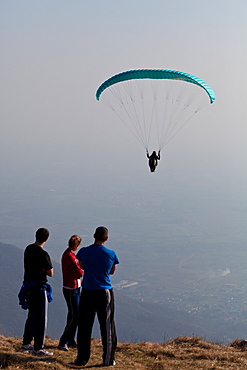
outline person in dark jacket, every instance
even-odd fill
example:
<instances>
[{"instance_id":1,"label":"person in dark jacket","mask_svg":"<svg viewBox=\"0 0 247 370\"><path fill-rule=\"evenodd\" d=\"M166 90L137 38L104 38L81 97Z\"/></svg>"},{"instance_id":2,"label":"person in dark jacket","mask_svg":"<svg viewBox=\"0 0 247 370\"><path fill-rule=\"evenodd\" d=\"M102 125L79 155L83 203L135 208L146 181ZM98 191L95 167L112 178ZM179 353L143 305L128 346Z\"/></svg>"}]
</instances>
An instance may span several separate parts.
<instances>
[{"instance_id":1,"label":"person in dark jacket","mask_svg":"<svg viewBox=\"0 0 247 370\"><path fill-rule=\"evenodd\" d=\"M49 237L49 231L45 228L41 228L36 231L36 239L35 243L28 245L25 250L24 255L24 278L23 285L27 287L25 295L28 311L28 315L25 326L21 350L24 352L28 352L32 351L32 355L43 356L50 356L54 353L44 350L44 341L46 332L47 322L48 299L47 294L47 276L52 277L53 275L53 266L49 255L43 248ZM30 344L34 339L34 345Z\"/></svg>"},{"instance_id":2,"label":"person in dark jacket","mask_svg":"<svg viewBox=\"0 0 247 370\"><path fill-rule=\"evenodd\" d=\"M75 338L78 322L79 307L80 295L81 279L83 275L83 271L80 266L78 261L74 253L79 247L81 243L81 237L77 235L73 235L69 240L68 247L64 252L61 260L63 280L63 294L68 308L67 321L64 331L61 337L59 342L58 349L65 351L69 351L69 347L75 348L77 345Z\"/></svg>"},{"instance_id":3,"label":"person in dark jacket","mask_svg":"<svg viewBox=\"0 0 247 370\"><path fill-rule=\"evenodd\" d=\"M158 164L158 160L160 160L160 151L159 151L157 156L156 151L153 151L153 152L150 156L148 150L146 150L147 157L149 160L149 164L150 170L151 172L155 172L155 170Z\"/></svg>"}]
</instances>

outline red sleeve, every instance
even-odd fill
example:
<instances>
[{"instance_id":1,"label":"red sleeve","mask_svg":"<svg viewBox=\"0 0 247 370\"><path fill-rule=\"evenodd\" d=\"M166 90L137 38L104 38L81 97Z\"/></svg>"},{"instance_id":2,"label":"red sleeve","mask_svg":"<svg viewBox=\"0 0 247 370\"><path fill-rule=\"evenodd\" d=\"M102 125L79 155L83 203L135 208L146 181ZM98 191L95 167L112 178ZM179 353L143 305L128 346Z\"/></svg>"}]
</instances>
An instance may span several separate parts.
<instances>
[{"instance_id":1,"label":"red sleeve","mask_svg":"<svg viewBox=\"0 0 247 370\"><path fill-rule=\"evenodd\" d=\"M71 261L69 263L69 267L72 271L73 275L77 278L81 278L84 274L84 273L79 264L78 260L77 260L75 255L73 254L75 253L72 253L70 254L71 258L70 257Z\"/></svg>"},{"instance_id":2,"label":"red sleeve","mask_svg":"<svg viewBox=\"0 0 247 370\"><path fill-rule=\"evenodd\" d=\"M70 253L64 253L63 257L62 258L62 264L65 271L65 266L67 266L67 269L70 270L70 271L74 277L78 279L80 278L84 275L84 271L82 270L76 257L73 252L68 252Z\"/></svg>"}]
</instances>

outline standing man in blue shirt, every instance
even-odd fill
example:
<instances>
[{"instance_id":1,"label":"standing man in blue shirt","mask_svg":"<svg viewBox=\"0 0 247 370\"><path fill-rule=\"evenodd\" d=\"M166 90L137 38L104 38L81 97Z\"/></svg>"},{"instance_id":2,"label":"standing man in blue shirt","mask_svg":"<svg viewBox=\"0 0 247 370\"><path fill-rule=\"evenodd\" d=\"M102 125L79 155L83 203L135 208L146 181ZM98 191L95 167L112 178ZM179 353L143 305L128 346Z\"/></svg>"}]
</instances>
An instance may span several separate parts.
<instances>
[{"instance_id":1,"label":"standing man in blue shirt","mask_svg":"<svg viewBox=\"0 0 247 370\"><path fill-rule=\"evenodd\" d=\"M79 313L78 334L77 339L78 355L74 365L83 366L89 361L91 345L91 337L93 325L96 313L99 321L103 348L103 366L108 366L115 365L115 353L117 344L117 340L114 319L114 297L113 290L110 279L110 275L115 274L116 266L119 262L118 258L115 252L103 246L108 239L108 229L100 225L94 233L95 243L87 247L81 248L77 255L79 261L84 272L84 276L82 284L82 291L81 295Z\"/></svg>"}]
</instances>

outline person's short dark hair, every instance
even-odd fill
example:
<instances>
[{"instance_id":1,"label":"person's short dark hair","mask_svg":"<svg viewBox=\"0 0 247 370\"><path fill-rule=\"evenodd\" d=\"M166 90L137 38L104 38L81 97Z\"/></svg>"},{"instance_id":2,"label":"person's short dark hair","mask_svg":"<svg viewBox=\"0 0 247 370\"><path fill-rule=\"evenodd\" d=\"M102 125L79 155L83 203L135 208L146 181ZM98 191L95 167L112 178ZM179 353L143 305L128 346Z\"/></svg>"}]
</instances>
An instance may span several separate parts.
<instances>
[{"instance_id":1,"label":"person's short dark hair","mask_svg":"<svg viewBox=\"0 0 247 370\"><path fill-rule=\"evenodd\" d=\"M99 241L105 241L107 239L108 235L108 229L106 227L100 226L101 227L97 227L94 234L94 238Z\"/></svg>"},{"instance_id":2,"label":"person's short dark hair","mask_svg":"<svg viewBox=\"0 0 247 370\"><path fill-rule=\"evenodd\" d=\"M41 243L45 242L47 241L49 237L49 233L48 229L44 228L39 228L36 232L35 238L36 236L36 242Z\"/></svg>"}]
</instances>

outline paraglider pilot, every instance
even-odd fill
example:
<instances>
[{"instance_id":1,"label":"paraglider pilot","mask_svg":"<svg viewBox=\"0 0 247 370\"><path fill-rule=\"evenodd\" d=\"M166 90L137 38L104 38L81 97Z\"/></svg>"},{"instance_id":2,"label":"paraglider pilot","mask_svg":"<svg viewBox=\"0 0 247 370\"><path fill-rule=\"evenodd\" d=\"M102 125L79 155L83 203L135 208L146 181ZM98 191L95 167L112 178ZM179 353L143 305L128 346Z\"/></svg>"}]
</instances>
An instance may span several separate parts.
<instances>
[{"instance_id":1,"label":"paraglider pilot","mask_svg":"<svg viewBox=\"0 0 247 370\"><path fill-rule=\"evenodd\" d=\"M158 164L158 160L160 160L160 151L159 149L158 154L157 156L156 151L153 151L153 152L150 156L148 150L146 150L147 157L149 160L149 164L150 170L151 172L155 172L155 170Z\"/></svg>"}]
</instances>

